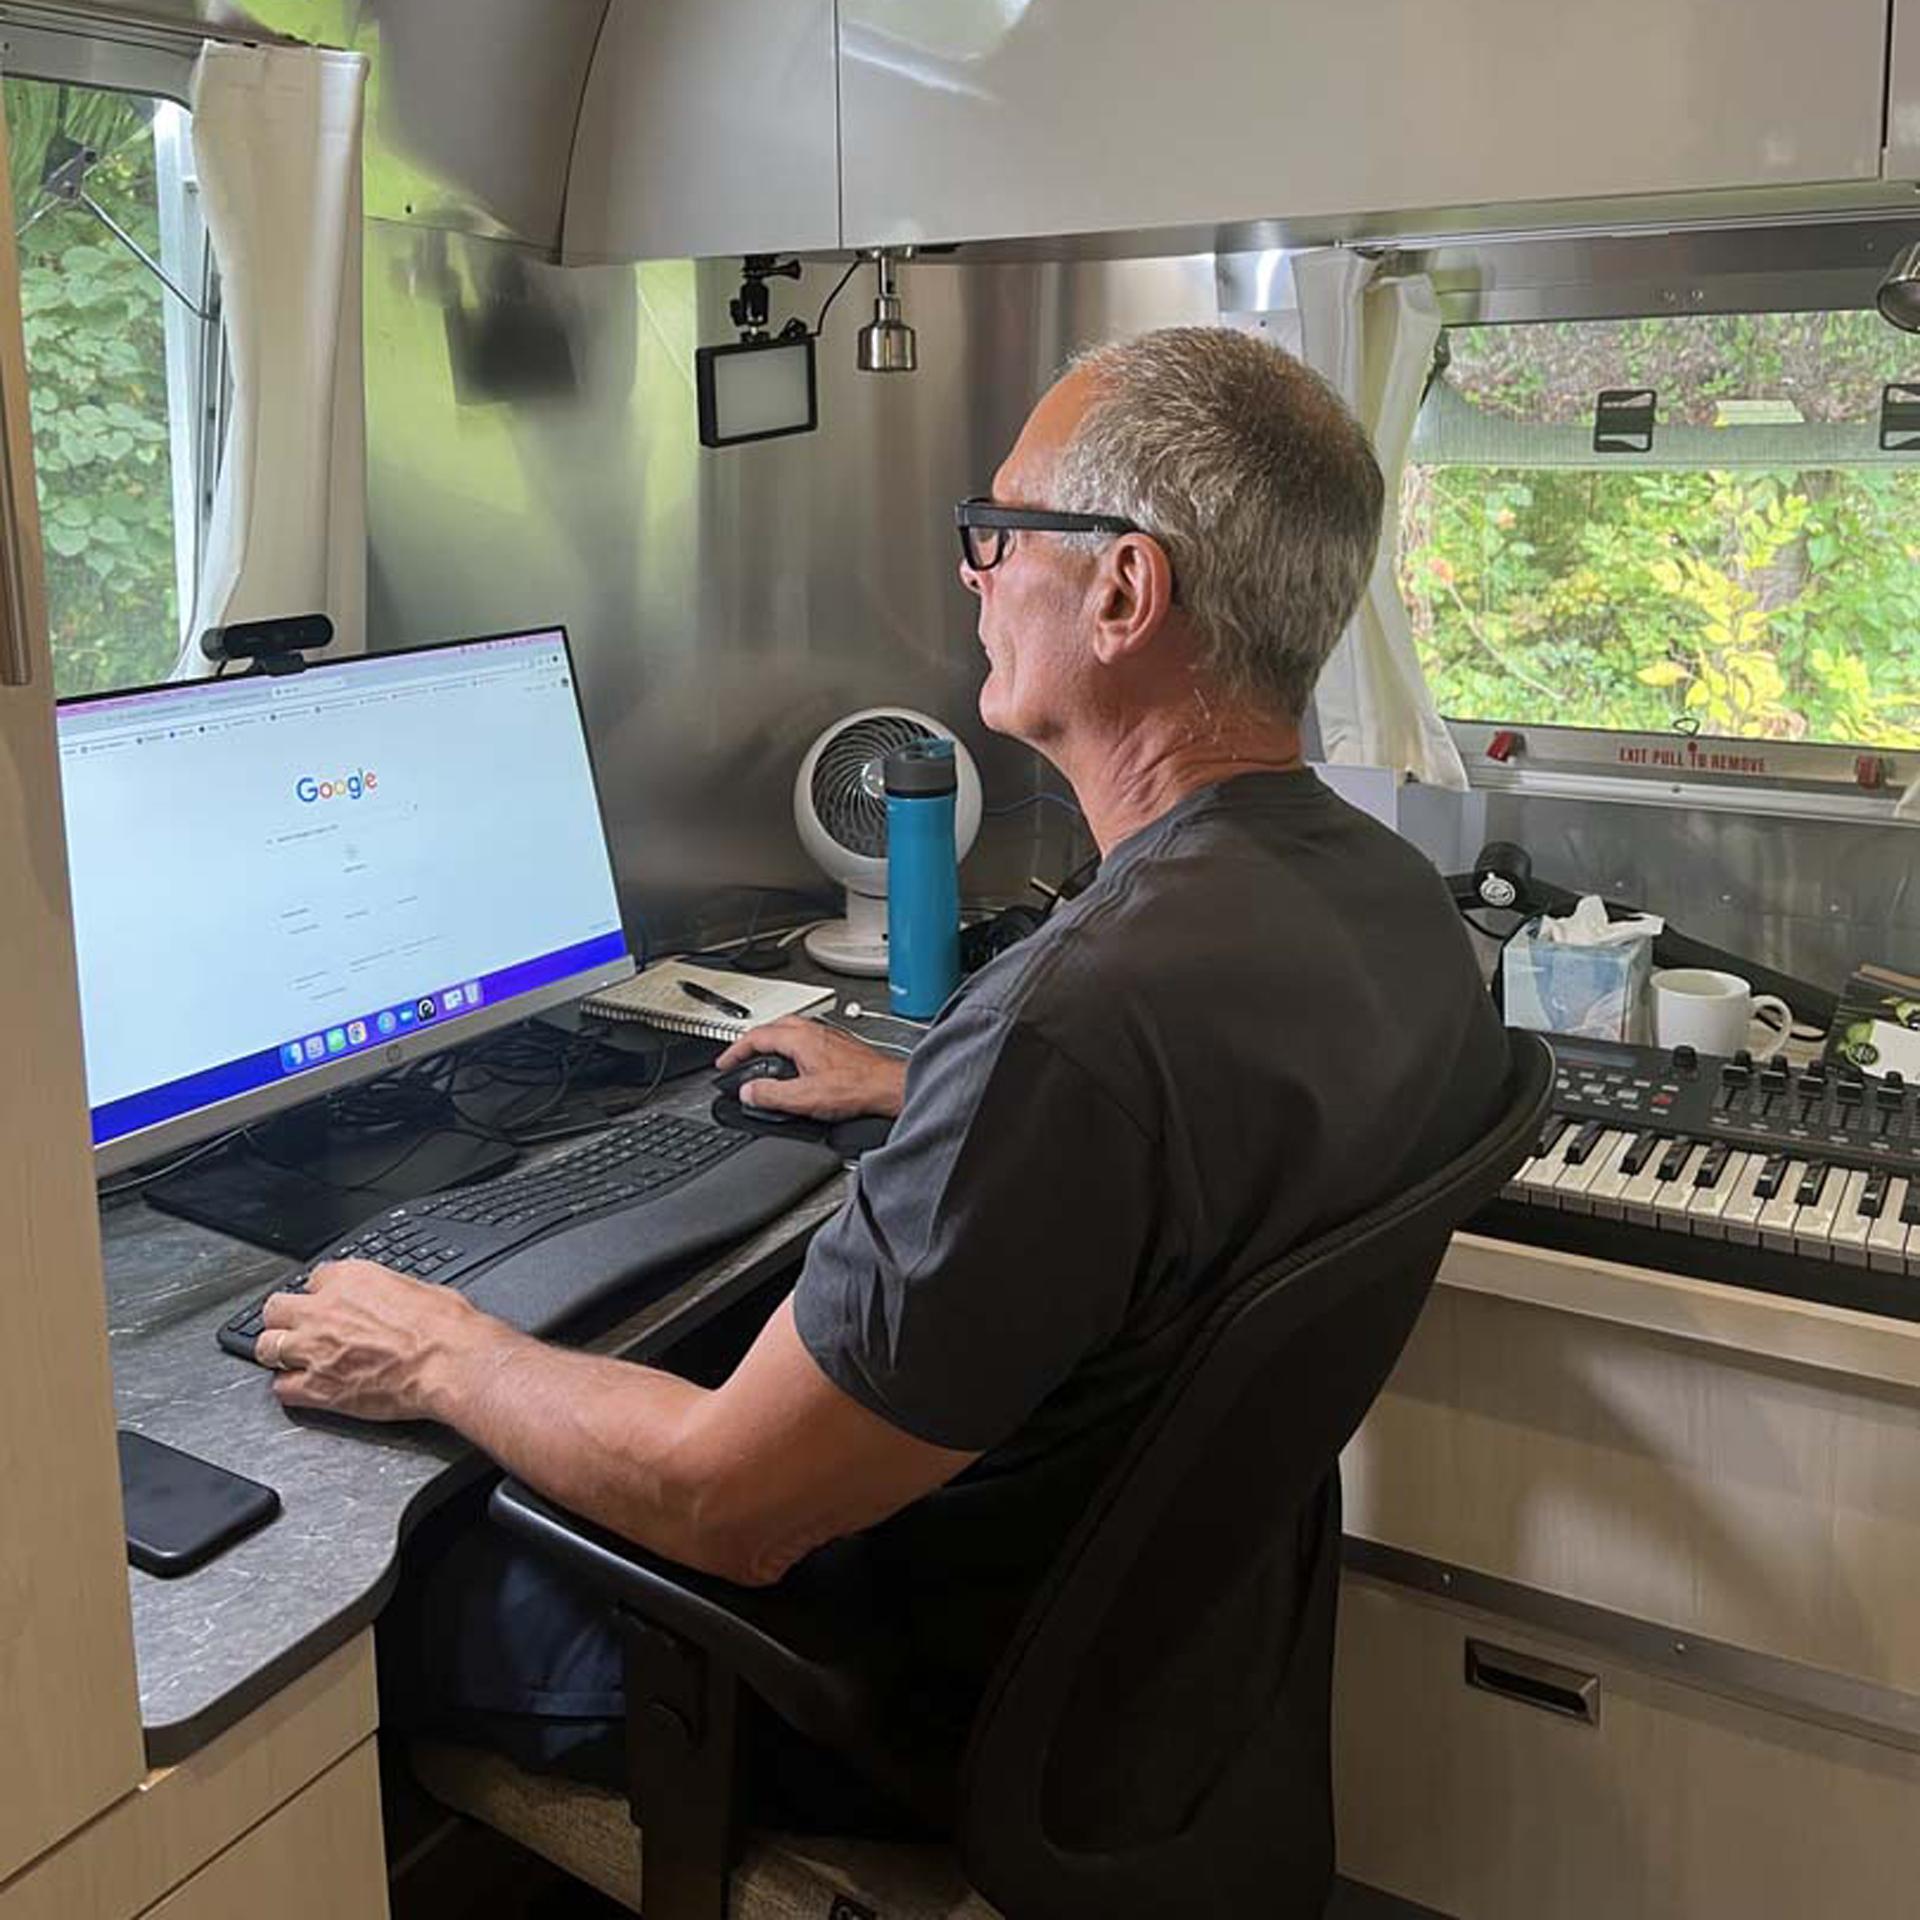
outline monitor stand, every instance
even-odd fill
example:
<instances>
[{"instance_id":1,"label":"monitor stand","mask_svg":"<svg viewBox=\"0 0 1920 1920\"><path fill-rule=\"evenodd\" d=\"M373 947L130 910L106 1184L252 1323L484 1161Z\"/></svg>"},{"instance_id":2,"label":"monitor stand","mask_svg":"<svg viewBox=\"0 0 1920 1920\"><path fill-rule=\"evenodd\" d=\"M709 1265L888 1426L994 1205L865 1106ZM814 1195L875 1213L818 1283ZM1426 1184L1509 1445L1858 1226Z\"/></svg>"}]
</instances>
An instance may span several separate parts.
<instances>
[{"instance_id":1,"label":"monitor stand","mask_svg":"<svg viewBox=\"0 0 1920 1920\"><path fill-rule=\"evenodd\" d=\"M143 1188L145 1199L161 1210L295 1258L306 1258L343 1238L368 1217L413 1198L490 1177L513 1165L519 1151L511 1145L429 1123L411 1132L386 1127L376 1133L330 1126L325 1101L319 1099L255 1125L213 1153Z\"/></svg>"}]
</instances>

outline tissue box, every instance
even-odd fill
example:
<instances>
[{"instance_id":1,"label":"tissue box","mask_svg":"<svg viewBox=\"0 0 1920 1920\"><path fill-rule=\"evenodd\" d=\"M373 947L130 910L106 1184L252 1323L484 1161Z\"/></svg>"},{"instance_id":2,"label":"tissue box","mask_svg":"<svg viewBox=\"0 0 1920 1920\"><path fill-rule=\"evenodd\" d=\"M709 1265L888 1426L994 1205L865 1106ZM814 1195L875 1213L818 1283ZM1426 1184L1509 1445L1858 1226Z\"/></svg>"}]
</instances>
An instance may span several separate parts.
<instances>
[{"instance_id":1,"label":"tissue box","mask_svg":"<svg viewBox=\"0 0 1920 1920\"><path fill-rule=\"evenodd\" d=\"M1652 938L1644 936L1620 943L1597 946L1560 944L1535 938L1535 923L1522 928L1506 945L1501 963L1504 1017L1509 1026L1622 1042L1644 1042L1649 1029Z\"/></svg>"}]
</instances>

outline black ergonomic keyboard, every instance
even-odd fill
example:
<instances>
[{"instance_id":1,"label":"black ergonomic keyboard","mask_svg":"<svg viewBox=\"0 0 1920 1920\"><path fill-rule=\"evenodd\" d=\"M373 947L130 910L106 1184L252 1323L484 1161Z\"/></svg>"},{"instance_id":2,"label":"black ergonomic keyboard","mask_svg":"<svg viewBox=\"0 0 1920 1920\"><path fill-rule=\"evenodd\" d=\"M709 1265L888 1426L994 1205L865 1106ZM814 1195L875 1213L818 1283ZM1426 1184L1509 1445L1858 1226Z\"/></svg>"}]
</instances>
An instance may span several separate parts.
<instances>
[{"instance_id":1,"label":"black ergonomic keyboard","mask_svg":"<svg viewBox=\"0 0 1920 1920\"><path fill-rule=\"evenodd\" d=\"M1493 1204L1466 1224L1474 1231L1912 1320L1920 1320L1920 1093L1895 1072L1876 1078L1817 1062L1797 1069L1782 1059L1726 1058L1549 1036L1557 1067L1552 1113L1537 1147Z\"/></svg>"},{"instance_id":2,"label":"black ergonomic keyboard","mask_svg":"<svg viewBox=\"0 0 1920 1920\"><path fill-rule=\"evenodd\" d=\"M763 1137L663 1113L623 1124L536 1168L430 1196L380 1214L320 1256L319 1262L363 1257L417 1278L458 1288L473 1304L529 1333L546 1334L617 1294L632 1307L646 1303L646 1282L663 1291L687 1261L744 1237L788 1208L841 1167L839 1156L816 1144ZM218 1335L220 1346L251 1361L262 1323L263 1298L232 1318ZM303 1270L273 1290L298 1293L306 1284Z\"/></svg>"}]
</instances>

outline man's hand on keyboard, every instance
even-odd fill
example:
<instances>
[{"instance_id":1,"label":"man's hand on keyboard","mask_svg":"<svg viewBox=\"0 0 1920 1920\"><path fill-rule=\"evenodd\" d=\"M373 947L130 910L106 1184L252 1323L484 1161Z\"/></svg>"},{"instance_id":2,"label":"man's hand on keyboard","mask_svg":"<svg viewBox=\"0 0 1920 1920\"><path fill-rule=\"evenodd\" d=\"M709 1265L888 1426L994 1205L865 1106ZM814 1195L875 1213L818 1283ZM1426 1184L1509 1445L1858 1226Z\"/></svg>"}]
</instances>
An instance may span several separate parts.
<instances>
[{"instance_id":1,"label":"man's hand on keyboard","mask_svg":"<svg viewBox=\"0 0 1920 1920\"><path fill-rule=\"evenodd\" d=\"M866 1115L899 1116L905 1087L905 1063L819 1021L788 1017L754 1029L722 1052L715 1065L722 1073L758 1054L782 1054L799 1070L794 1079L763 1079L747 1082L739 1091L742 1105L826 1121L837 1121Z\"/></svg>"},{"instance_id":2,"label":"man's hand on keyboard","mask_svg":"<svg viewBox=\"0 0 1920 1920\"><path fill-rule=\"evenodd\" d=\"M365 1260L325 1263L314 1270L303 1293L271 1295L264 1308L265 1328L255 1345L258 1360L276 1371L275 1392L284 1406L322 1409L375 1421L437 1417L435 1395L490 1345L515 1339L508 1328L474 1308L454 1289L422 1283Z\"/></svg>"}]
</instances>

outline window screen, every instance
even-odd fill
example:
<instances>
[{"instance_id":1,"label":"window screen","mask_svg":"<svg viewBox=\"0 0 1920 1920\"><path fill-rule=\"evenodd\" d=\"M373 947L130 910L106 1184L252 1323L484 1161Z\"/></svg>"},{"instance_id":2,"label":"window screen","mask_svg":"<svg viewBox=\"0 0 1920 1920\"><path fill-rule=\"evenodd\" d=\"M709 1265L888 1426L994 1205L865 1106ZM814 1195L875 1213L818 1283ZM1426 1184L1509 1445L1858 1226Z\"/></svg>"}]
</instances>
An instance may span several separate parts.
<instances>
[{"instance_id":1,"label":"window screen","mask_svg":"<svg viewBox=\"0 0 1920 1920\"><path fill-rule=\"evenodd\" d=\"M207 324L161 282L165 272L197 307L205 305L211 279L192 193L187 112L174 102L13 77L5 82L22 301L56 687L64 695L163 679L176 655L193 588L201 492L195 463Z\"/></svg>"},{"instance_id":2,"label":"window screen","mask_svg":"<svg viewBox=\"0 0 1920 1920\"><path fill-rule=\"evenodd\" d=\"M1920 459L1880 451L1877 416L1886 383L1920 379L1920 339L1897 332L1870 311L1450 327L1417 427L1401 500L1400 578L1421 656L1442 712L1456 719L1902 747L1920 746ZM1657 390L1657 425L1650 453L1595 454L1592 421L1599 391L1633 386Z\"/></svg>"}]
</instances>

